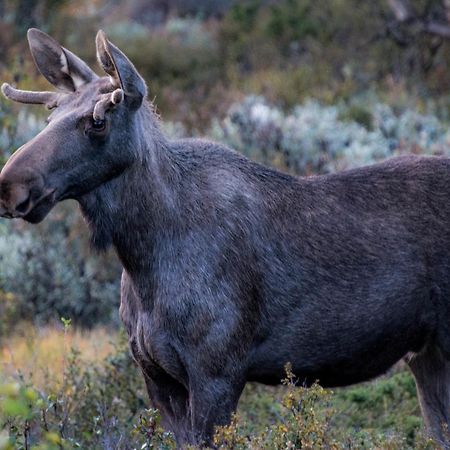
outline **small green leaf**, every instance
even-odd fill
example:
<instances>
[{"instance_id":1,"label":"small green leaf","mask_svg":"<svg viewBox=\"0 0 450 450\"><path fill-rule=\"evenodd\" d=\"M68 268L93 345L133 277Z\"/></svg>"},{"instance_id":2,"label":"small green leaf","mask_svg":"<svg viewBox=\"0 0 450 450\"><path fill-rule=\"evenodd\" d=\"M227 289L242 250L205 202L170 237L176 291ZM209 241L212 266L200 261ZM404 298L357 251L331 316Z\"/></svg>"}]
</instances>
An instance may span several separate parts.
<instances>
[{"instance_id":1,"label":"small green leaf","mask_svg":"<svg viewBox=\"0 0 450 450\"><path fill-rule=\"evenodd\" d=\"M29 408L23 399L15 399L7 398L1 402L2 409L7 416L27 416L29 412Z\"/></svg>"}]
</instances>

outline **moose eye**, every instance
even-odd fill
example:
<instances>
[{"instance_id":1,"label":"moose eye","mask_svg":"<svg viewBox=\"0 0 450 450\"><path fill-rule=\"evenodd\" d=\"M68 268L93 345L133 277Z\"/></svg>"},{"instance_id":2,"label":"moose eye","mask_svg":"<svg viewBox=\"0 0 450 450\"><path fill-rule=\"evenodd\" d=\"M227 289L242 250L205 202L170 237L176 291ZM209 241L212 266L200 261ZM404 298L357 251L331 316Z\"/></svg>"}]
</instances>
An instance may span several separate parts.
<instances>
[{"instance_id":1,"label":"moose eye","mask_svg":"<svg viewBox=\"0 0 450 450\"><path fill-rule=\"evenodd\" d=\"M105 125L106 121L101 119L93 119L92 122L92 129L94 129L96 131L102 131L105 127Z\"/></svg>"},{"instance_id":2,"label":"moose eye","mask_svg":"<svg viewBox=\"0 0 450 450\"><path fill-rule=\"evenodd\" d=\"M84 123L84 132L87 136L97 140L106 138L109 128L109 123L106 118L100 119L101 118L94 119L92 115L84 116L84 119L82 123Z\"/></svg>"}]
</instances>

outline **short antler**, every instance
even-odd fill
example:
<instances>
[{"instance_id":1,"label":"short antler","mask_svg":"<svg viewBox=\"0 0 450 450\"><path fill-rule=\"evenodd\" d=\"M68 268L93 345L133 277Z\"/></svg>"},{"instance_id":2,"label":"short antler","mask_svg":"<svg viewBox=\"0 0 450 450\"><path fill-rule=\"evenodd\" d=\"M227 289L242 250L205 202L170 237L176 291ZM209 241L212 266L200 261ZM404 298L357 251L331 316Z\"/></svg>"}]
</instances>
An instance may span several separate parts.
<instances>
[{"instance_id":1,"label":"short antler","mask_svg":"<svg viewBox=\"0 0 450 450\"><path fill-rule=\"evenodd\" d=\"M58 94L54 92L43 91L41 92L27 91L16 89L11 86L7 83L2 83L1 90L4 96L11 100L22 103L31 104L44 104L50 109L55 107L58 98Z\"/></svg>"},{"instance_id":2,"label":"short antler","mask_svg":"<svg viewBox=\"0 0 450 450\"><path fill-rule=\"evenodd\" d=\"M110 93L103 95L101 99L97 102L94 109L93 116L94 120L104 120L105 112L109 109L122 102L124 95L122 89L119 88Z\"/></svg>"}]
</instances>

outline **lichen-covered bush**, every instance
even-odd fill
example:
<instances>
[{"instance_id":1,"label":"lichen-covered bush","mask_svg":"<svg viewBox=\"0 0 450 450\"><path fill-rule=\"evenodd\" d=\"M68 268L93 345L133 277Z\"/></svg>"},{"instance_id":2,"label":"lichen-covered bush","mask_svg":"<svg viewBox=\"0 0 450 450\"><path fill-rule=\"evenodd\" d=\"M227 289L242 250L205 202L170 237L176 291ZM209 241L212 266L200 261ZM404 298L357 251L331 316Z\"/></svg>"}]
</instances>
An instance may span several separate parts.
<instances>
[{"instance_id":1,"label":"lichen-covered bush","mask_svg":"<svg viewBox=\"0 0 450 450\"><path fill-rule=\"evenodd\" d=\"M87 239L83 234L87 231L79 226L79 217L74 204L59 206L46 221L37 227L31 227L21 223L3 221L0 225L0 290L13 296L15 309L11 310L12 318L31 321L40 324L56 321L62 316L71 318L76 324L87 326L116 321L119 297L120 267L112 253L101 257L89 254ZM74 211L69 212L70 206Z\"/></svg>"},{"instance_id":2,"label":"lichen-covered bush","mask_svg":"<svg viewBox=\"0 0 450 450\"><path fill-rule=\"evenodd\" d=\"M6 159L11 153L33 137L43 128L44 122L34 114L22 108L18 109L14 108L12 104L0 96L0 168Z\"/></svg>"},{"instance_id":3,"label":"lichen-covered bush","mask_svg":"<svg viewBox=\"0 0 450 450\"><path fill-rule=\"evenodd\" d=\"M312 100L295 107L287 113L270 104L262 97L251 96L232 106L224 120L214 122L211 131L212 135L236 149L251 157L297 174L327 173L373 163L404 152L425 153L446 153L450 151L450 137L446 125L435 116L430 114L424 115L408 108L397 113L387 104L377 103L359 108L356 116L355 105L340 104L333 106L325 106Z\"/></svg>"}]
</instances>

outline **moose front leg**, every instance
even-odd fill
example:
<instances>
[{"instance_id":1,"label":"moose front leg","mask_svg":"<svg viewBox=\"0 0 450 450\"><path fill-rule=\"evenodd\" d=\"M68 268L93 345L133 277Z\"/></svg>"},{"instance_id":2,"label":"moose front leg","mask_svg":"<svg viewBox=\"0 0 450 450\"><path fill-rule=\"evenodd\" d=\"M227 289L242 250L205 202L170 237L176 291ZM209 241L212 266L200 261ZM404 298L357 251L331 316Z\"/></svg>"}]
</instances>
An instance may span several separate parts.
<instances>
[{"instance_id":1,"label":"moose front leg","mask_svg":"<svg viewBox=\"0 0 450 450\"><path fill-rule=\"evenodd\" d=\"M151 370L147 367L143 365L142 369L148 393L152 406L158 409L161 415L162 424L165 429L174 433L179 448L183 448L184 445L191 442L189 402L189 394L186 388L180 383L162 370Z\"/></svg>"},{"instance_id":2,"label":"moose front leg","mask_svg":"<svg viewBox=\"0 0 450 450\"><path fill-rule=\"evenodd\" d=\"M245 379L228 378L224 377L216 378L204 378L200 377L193 382L190 386L189 405L191 433L192 442L201 445L211 445L213 440L214 433L217 426L227 425L230 421L232 413L236 411L238 401L245 384Z\"/></svg>"},{"instance_id":3,"label":"moose front leg","mask_svg":"<svg viewBox=\"0 0 450 450\"><path fill-rule=\"evenodd\" d=\"M236 409L239 398L246 381L235 382L230 379L197 378L189 387L189 391L180 383L164 372L152 370L152 376L143 368L144 376L149 396L153 406L160 411L164 428L174 433L178 448L184 448L187 444L212 445L215 427L228 424L232 414Z\"/></svg>"}]
</instances>

